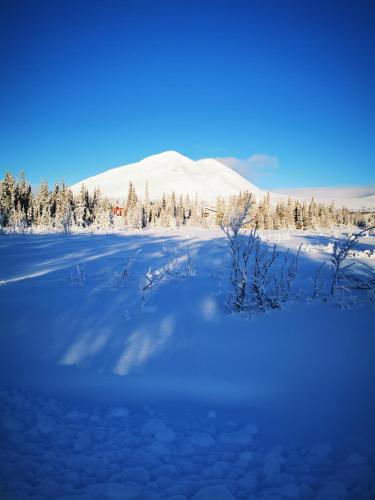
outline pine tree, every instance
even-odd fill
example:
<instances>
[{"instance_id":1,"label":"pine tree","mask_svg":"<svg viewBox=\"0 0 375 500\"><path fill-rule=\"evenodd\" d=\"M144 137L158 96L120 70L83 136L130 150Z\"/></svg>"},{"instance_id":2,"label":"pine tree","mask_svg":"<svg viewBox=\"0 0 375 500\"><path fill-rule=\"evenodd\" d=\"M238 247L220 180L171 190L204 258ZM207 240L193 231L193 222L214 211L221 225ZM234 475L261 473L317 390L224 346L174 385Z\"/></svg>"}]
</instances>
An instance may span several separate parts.
<instances>
[{"instance_id":1,"label":"pine tree","mask_svg":"<svg viewBox=\"0 0 375 500\"><path fill-rule=\"evenodd\" d=\"M295 202L294 209L294 215L295 225L296 229L303 229L303 222L302 211L302 207L299 201L298 200Z\"/></svg>"},{"instance_id":2,"label":"pine tree","mask_svg":"<svg viewBox=\"0 0 375 500\"><path fill-rule=\"evenodd\" d=\"M131 212L135 207L137 202L137 198L134 186L133 185L130 181L129 183L128 194L126 208L126 212Z\"/></svg>"},{"instance_id":3,"label":"pine tree","mask_svg":"<svg viewBox=\"0 0 375 500\"><path fill-rule=\"evenodd\" d=\"M26 181L25 174L22 170L18 179L16 187L17 197L17 202L16 200L18 216L20 219L26 226L31 225L32 221L32 213L33 198L32 196L31 185Z\"/></svg>"},{"instance_id":4,"label":"pine tree","mask_svg":"<svg viewBox=\"0 0 375 500\"><path fill-rule=\"evenodd\" d=\"M179 227L185 224L185 214L183 200L182 195L181 195L178 202L177 209L176 222L178 227Z\"/></svg>"},{"instance_id":5,"label":"pine tree","mask_svg":"<svg viewBox=\"0 0 375 500\"><path fill-rule=\"evenodd\" d=\"M15 180L11 172L6 172L4 179L1 184L0 201L0 211L3 223L4 226L11 225L14 220L15 213L16 207L16 185Z\"/></svg>"},{"instance_id":6,"label":"pine tree","mask_svg":"<svg viewBox=\"0 0 375 500\"><path fill-rule=\"evenodd\" d=\"M308 209L308 227L311 228L316 228L319 224L319 218L318 207L314 200L314 198L312 198Z\"/></svg>"},{"instance_id":7,"label":"pine tree","mask_svg":"<svg viewBox=\"0 0 375 500\"><path fill-rule=\"evenodd\" d=\"M293 230L296 226L295 227L294 207L293 202L290 196L289 195L286 210L286 227L289 228L293 228Z\"/></svg>"},{"instance_id":8,"label":"pine tree","mask_svg":"<svg viewBox=\"0 0 375 500\"><path fill-rule=\"evenodd\" d=\"M88 190L82 183L80 191L75 200L74 217L76 225L80 228L83 228L87 226L89 211L89 207L90 203Z\"/></svg>"},{"instance_id":9,"label":"pine tree","mask_svg":"<svg viewBox=\"0 0 375 500\"><path fill-rule=\"evenodd\" d=\"M305 230L309 228L309 212L308 207L306 202L304 201L302 205L302 211L301 209L302 215L302 228Z\"/></svg>"},{"instance_id":10,"label":"pine tree","mask_svg":"<svg viewBox=\"0 0 375 500\"><path fill-rule=\"evenodd\" d=\"M270 211L270 193L268 192L265 198L262 206L263 212L264 229L272 229L273 227L273 222Z\"/></svg>"},{"instance_id":11,"label":"pine tree","mask_svg":"<svg viewBox=\"0 0 375 500\"><path fill-rule=\"evenodd\" d=\"M34 200L34 215L37 226L47 227L51 225L51 197L49 191L48 184L46 181L42 181L38 192Z\"/></svg>"},{"instance_id":12,"label":"pine tree","mask_svg":"<svg viewBox=\"0 0 375 500\"><path fill-rule=\"evenodd\" d=\"M72 193L69 188L65 184L63 180L57 194L56 199L56 203L55 218L54 222L55 226L58 230L62 230L65 234L69 234L73 223L74 202ZM86 195L88 200L88 194L86 190Z\"/></svg>"}]
</instances>

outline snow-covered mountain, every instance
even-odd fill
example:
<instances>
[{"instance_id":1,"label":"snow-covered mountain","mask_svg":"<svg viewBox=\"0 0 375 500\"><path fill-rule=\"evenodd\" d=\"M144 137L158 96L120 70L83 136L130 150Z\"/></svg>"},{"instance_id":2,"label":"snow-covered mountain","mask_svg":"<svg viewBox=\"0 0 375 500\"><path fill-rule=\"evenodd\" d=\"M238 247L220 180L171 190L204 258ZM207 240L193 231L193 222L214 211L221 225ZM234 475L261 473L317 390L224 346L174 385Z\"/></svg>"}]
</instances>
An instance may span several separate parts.
<instances>
[{"instance_id":1,"label":"snow-covered mountain","mask_svg":"<svg viewBox=\"0 0 375 500\"><path fill-rule=\"evenodd\" d=\"M111 169L100 174L83 180L72 186L73 193L78 193L83 183L91 191L99 187L102 194L109 198L122 199L127 197L129 182L133 184L138 195L142 197L145 192L145 187L147 182L151 199L157 199L162 197L163 193L170 193L174 192L178 195L187 195L194 198L197 193L200 199L213 204L218 196L227 197L246 190L253 193L258 198L263 197L265 192L254 185L233 170L214 159L203 159L195 161L175 151L168 151L150 156L138 162ZM275 195L279 199L283 195Z\"/></svg>"},{"instance_id":2,"label":"snow-covered mountain","mask_svg":"<svg viewBox=\"0 0 375 500\"><path fill-rule=\"evenodd\" d=\"M138 196L143 197L147 183L151 199L160 199L164 193L169 194L174 191L177 196L189 194L192 199L198 194L199 199L213 205L218 196L226 198L246 190L254 194L256 199L262 199L267 192L259 188L243 177L237 172L217 160L210 158L195 161L175 151L168 151L150 156L140 161L108 170L95 176L84 179L71 187L73 193L78 193L83 183L91 193L98 186L102 194L108 198L122 200L126 199L130 181L134 185ZM330 203L334 200L336 207L345 206L350 209L365 209L370 210L375 208L375 195L374 186L365 189L353 188L323 188L285 189L270 194L271 205L275 205L280 198L286 201L289 195L297 199L310 201L313 196L317 202Z\"/></svg>"}]
</instances>

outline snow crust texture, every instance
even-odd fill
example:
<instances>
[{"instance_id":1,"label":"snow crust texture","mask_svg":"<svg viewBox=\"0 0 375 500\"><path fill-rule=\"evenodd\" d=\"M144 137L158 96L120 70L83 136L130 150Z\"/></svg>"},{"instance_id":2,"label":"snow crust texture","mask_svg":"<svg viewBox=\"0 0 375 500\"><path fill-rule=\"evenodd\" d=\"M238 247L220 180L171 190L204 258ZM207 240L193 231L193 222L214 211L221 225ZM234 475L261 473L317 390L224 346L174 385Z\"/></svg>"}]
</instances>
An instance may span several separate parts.
<instances>
[{"instance_id":1,"label":"snow crust texture","mask_svg":"<svg viewBox=\"0 0 375 500\"><path fill-rule=\"evenodd\" d=\"M1 454L0 459L0 495L2 499L45 498L144 500L166 498L177 500L292 499L338 500L374 498L375 456L359 453L340 453L329 444L318 444L301 448L286 448L282 446L262 447L257 442L258 429L254 424L240 425L235 422L218 422L207 414L199 418L172 420L148 406L116 407L79 407L48 397L28 394L19 390L2 388L0 392L0 402L2 410L0 429Z\"/></svg>"}]
</instances>

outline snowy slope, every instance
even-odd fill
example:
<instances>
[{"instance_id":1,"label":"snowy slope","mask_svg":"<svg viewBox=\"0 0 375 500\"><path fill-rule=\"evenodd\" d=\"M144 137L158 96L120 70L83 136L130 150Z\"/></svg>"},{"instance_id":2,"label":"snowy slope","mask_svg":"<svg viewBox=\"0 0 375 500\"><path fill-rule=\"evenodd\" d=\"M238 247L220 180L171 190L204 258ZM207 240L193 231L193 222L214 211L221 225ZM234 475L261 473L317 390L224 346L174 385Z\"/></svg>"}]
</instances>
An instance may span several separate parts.
<instances>
[{"instance_id":1,"label":"snowy slope","mask_svg":"<svg viewBox=\"0 0 375 500\"><path fill-rule=\"evenodd\" d=\"M214 159L204 159L195 161L174 151L168 151L163 153L148 157L138 162L108 170L100 174L86 179L72 186L73 193L78 193L83 183L90 191L99 186L102 194L108 197L123 199L127 196L129 182L132 182L139 197L144 195L146 183L148 183L151 200L161 198L164 193L168 194L174 191L178 195L184 195L189 194L193 199L197 193L201 200L212 203L216 201L217 196L228 197L243 191L247 190L255 194L257 198L263 197L265 193L245 179L236 172Z\"/></svg>"},{"instance_id":2,"label":"snowy slope","mask_svg":"<svg viewBox=\"0 0 375 500\"><path fill-rule=\"evenodd\" d=\"M353 210L375 210L375 186L357 187L352 187L332 187L310 188L303 188L278 190L279 193L292 196L294 198L309 200L313 197L318 202L329 204L333 201L337 207L345 206L346 207Z\"/></svg>"}]
</instances>

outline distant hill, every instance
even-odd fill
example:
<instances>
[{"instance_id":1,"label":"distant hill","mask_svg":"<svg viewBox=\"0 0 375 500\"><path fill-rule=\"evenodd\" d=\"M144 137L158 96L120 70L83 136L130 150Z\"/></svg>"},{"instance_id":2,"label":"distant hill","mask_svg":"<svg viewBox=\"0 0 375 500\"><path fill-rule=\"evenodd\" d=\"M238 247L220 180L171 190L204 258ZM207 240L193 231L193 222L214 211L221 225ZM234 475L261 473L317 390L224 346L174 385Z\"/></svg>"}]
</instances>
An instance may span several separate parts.
<instances>
[{"instance_id":1,"label":"distant hill","mask_svg":"<svg viewBox=\"0 0 375 500\"><path fill-rule=\"evenodd\" d=\"M334 202L336 207L346 206L348 209L357 210L371 211L375 210L375 186L353 186L351 187L332 187L310 188L302 188L277 190L280 194L289 195L294 198L310 200L314 196L315 201L327 204Z\"/></svg>"}]
</instances>

